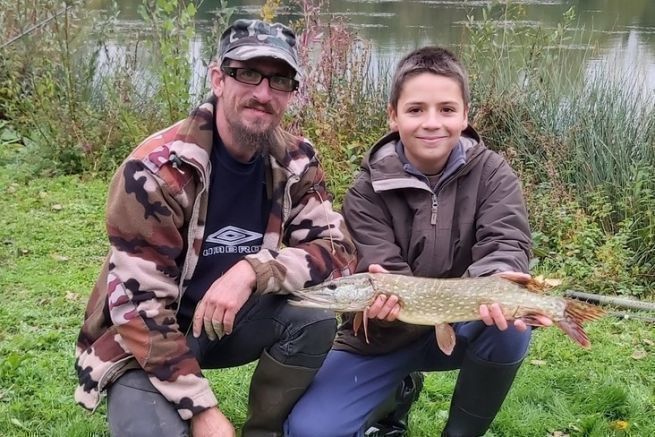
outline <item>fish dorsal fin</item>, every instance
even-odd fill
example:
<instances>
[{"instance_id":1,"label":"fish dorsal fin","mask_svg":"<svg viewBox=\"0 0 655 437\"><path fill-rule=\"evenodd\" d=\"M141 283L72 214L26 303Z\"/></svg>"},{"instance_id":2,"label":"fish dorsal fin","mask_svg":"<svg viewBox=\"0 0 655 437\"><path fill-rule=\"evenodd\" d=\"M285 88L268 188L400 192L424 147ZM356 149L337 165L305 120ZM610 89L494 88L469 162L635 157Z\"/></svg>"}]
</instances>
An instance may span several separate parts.
<instances>
[{"instance_id":1,"label":"fish dorsal fin","mask_svg":"<svg viewBox=\"0 0 655 437\"><path fill-rule=\"evenodd\" d=\"M548 283L550 282L541 278L535 277L525 277L521 275L515 275L511 273L500 273L499 276L507 280L517 284L523 287L532 292L542 294L548 290L554 286Z\"/></svg>"}]
</instances>

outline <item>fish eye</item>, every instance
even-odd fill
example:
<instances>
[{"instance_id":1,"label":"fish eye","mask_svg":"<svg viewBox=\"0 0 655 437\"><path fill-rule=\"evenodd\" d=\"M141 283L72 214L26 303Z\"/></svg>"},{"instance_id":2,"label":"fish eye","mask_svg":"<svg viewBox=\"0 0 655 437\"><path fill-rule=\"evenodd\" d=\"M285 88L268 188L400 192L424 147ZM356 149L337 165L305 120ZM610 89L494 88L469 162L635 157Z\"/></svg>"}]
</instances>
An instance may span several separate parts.
<instances>
[{"instance_id":1,"label":"fish eye","mask_svg":"<svg viewBox=\"0 0 655 437\"><path fill-rule=\"evenodd\" d=\"M336 290L337 287L336 284L330 284L326 287L331 290Z\"/></svg>"}]
</instances>

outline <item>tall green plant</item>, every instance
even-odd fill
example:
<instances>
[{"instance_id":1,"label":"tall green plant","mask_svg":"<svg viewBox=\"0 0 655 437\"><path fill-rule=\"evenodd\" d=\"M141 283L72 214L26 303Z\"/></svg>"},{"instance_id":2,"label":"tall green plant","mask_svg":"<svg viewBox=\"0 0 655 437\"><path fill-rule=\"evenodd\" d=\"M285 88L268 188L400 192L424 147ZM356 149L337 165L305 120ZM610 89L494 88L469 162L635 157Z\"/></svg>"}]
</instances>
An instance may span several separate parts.
<instances>
[{"instance_id":1,"label":"tall green plant","mask_svg":"<svg viewBox=\"0 0 655 437\"><path fill-rule=\"evenodd\" d=\"M145 40L152 51L152 68L159 80L152 102L160 102L164 105L163 112L167 117L168 123L173 123L185 115L191 107L190 84L192 73L192 60L190 56L190 48L195 35L195 28L194 19L197 9L194 3L174 0L147 0L140 5L138 10L147 27L152 30L152 38Z\"/></svg>"},{"instance_id":2,"label":"tall green plant","mask_svg":"<svg viewBox=\"0 0 655 437\"><path fill-rule=\"evenodd\" d=\"M581 59L570 63L563 45L583 38L580 32L570 29L576 13L569 9L559 27L549 33L539 28L506 27L503 23L515 21L522 8L513 8L507 3L489 6L479 18L469 17L468 40L471 44L465 51L472 82L474 124L482 133L488 145L505 155L521 173L529 200L537 253L542 267L549 268L599 289L644 294L651 294L655 261L653 247L655 240L652 215L655 204L652 193L654 189L655 99L640 89L644 82L637 76L610 66L590 72L584 69L589 52Z\"/></svg>"},{"instance_id":3,"label":"tall green plant","mask_svg":"<svg viewBox=\"0 0 655 437\"><path fill-rule=\"evenodd\" d=\"M381 136L386 129L386 81L379 79L387 76L388 66L381 66L377 71L371 67L371 48L369 43L352 30L344 17L333 17L324 23L321 13L322 2L310 0L293 0L302 10L301 19L293 24L297 32L299 41L299 55L303 72L301 86L287 119L287 125L291 130L305 135L314 141L321 155L323 165L330 176L328 180L329 189L334 193L338 204L358 169L363 155L370 145Z\"/></svg>"}]
</instances>

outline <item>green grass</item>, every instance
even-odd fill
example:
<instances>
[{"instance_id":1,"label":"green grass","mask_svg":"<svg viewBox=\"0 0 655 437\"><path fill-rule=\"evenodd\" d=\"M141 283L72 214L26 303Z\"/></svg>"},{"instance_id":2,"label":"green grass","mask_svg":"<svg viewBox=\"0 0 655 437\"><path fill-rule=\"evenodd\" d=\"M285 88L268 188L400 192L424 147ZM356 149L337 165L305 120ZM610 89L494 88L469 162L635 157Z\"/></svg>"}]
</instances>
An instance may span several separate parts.
<instances>
[{"instance_id":1,"label":"green grass","mask_svg":"<svg viewBox=\"0 0 655 437\"><path fill-rule=\"evenodd\" d=\"M86 180L71 176L14 180L7 170L0 173L0 312L0 436L76 436L107 435L104 404L92 415L75 405L72 396L76 381L73 369L74 342L82 319L85 303L106 251L103 217L106 181L99 178ZM543 329L537 333L530 354L504 407L487 436L546 436L557 431L574 436L655 436L655 329L650 324L606 318L587 327L594 346L590 351L579 348L556 329ZM411 416L411 436L434 436L444 423L456 372L430 374ZM248 382L253 369L251 365L241 368L208 372L220 400L220 406L237 427L245 420ZM628 422L628 431L615 431L618 421ZM646 356L634 355L636 351L644 352Z\"/></svg>"}]
</instances>

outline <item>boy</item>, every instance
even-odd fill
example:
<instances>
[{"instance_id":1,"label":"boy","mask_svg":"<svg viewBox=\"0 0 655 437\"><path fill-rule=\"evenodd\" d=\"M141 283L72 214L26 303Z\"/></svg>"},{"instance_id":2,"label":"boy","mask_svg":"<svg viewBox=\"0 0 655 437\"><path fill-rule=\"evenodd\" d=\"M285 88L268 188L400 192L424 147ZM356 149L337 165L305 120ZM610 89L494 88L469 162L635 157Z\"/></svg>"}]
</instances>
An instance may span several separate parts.
<instances>
[{"instance_id":1,"label":"boy","mask_svg":"<svg viewBox=\"0 0 655 437\"><path fill-rule=\"evenodd\" d=\"M442 48L426 47L412 52L400 61L393 79L388 112L391 132L374 145L364 160L361 171L344 199L344 215L359 253L358 271L384 271L426 277L473 277L499 274L523 276L527 273L531 242L526 212L518 179L504 159L484 146L477 133L468 125L469 89L465 70L452 53ZM453 324L457 342L450 356L438 349L432 328L395 322L399 307L395 296L379 296L369 310L368 343L361 332L355 336L351 319L347 319L340 328L333 348L309 389L293 410L287 422L287 433L291 436L361 436L373 421L376 410L395 390L400 381L410 372L460 369L443 436L479 436L485 433L500 408L527 351L531 334L521 319L508 324L496 304L480 307L481 321Z\"/></svg>"}]
</instances>

